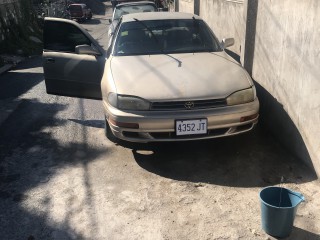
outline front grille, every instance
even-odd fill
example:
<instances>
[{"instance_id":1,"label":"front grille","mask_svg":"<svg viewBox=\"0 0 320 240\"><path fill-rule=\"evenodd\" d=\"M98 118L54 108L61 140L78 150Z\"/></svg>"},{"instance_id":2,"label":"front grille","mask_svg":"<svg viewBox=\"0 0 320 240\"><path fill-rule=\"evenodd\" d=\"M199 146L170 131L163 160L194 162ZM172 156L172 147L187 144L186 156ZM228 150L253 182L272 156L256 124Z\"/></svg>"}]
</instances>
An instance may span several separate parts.
<instances>
[{"instance_id":1,"label":"front grille","mask_svg":"<svg viewBox=\"0 0 320 240\"><path fill-rule=\"evenodd\" d=\"M224 99L212 99L208 100L204 100L188 101L183 101L163 102L153 102L151 105L151 110L158 111L166 111L185 110L204 109L221 107L226 106L226 100ZM190 108L186 107L186 105L191 107Z\"/></svg>"}]
</instances>

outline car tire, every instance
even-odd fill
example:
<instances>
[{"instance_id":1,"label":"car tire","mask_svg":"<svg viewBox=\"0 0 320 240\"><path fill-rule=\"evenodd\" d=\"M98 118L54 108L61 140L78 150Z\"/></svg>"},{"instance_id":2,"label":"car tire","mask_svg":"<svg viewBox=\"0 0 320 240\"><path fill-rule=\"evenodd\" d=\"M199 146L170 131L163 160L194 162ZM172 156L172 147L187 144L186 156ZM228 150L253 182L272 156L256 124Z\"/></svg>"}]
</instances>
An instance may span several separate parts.
<instances>
[{"instance_id":1,"label":"car tire","mask_svg":"<svg viewBox=\"0 0 320 240\"><path fill-rule=\"evenodd\" d=\"M115 143L118 143L119 139L115 137L110 128L110 126L106 118L105 119L105 136L111 141Z\"/></svg>"},{"instance_id":2,"label":"car tire","mask_svg":"<svg viewBox=\"0 0 320 240\"><path fill-rule=\"evenodd\" d=\"M89 20L93 19L92 18L92 13L90 13L87 18Z\"/></svg>"}]
</instances>

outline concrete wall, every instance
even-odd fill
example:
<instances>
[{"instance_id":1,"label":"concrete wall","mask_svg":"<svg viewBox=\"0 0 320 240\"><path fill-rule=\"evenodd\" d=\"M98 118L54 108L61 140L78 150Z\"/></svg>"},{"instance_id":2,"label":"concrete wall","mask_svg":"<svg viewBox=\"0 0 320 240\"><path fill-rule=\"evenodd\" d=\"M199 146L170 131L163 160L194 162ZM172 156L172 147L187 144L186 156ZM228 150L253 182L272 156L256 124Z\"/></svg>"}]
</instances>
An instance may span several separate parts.
<instances>
[{"instance_id":1,"label":"concrete wall","mask_svg":"<svg viewBox=\"0 0 320 240\"><path fill-rule=\"evenodd\" d=\"M200 0L199 14L209 25L220 40L224 37L235 37L235 45L231 50L240 55L242 63L255 80L261 104L261 111L260 122L265 126L294 154L313 167L320 177L320 69L319 65L320 59L320 0L243 0ZM194 12L194 0L179 0L179 11Z\"/></svg>"},{"instance_id":2,"label":"concrete wall","mask_svg":"<svg viewBox=\"0 0 320 240\"><path fill-rule=\"evenodd\" d=\"M241 41L243 38L245 26L244 17L243 1L223 0L200 0L200 15L209 25L219 39L231 37L235 38L235 45L230 48L228 48L239 55L240 55L240 49Z\"/></svg>"},{"instance_id":3,"label":"concrete wall","mask_svg":"<svg viewBox=\"0 0 320 240\"><path fill-rule=\"evenodd\" d=\"M258 1L255 35L255 40L253 53L252 76L261 86L265 91L271 94L276 101L271 101L275 104L265 103L266 111L270 111L267 117L269 123L269 127L277 131L281 139L285 143L300 157L304 159L308 159L308 153L317 172L320 176L320 69L320 4L319 0L267 0L269 1ZM273 109L279 109L279 106L289 117L285 122L276 115L273 114ZM295 132L295 127L301 137ZM305 144L307 153L304 148L303 143ZM289 124L291 121L294 125ZM276 122L275 126L272 122Z\"/></svg>"},{"instance_id":4,"label":"concrete wall","mask_svg":"<svg viewBox=\"0 0 320 240\"><path fill-rule=\"evenodd\" d=\"M230 48L229 49L239 55L241 51L241 39L243 39L244 32L245 28L243 2L242 0L179 0L179 12L184 12L193 13L197 14L203 18L214 32L219 39L231 37L235 38L235 45Z\"/></svg>"},{"instance_id":5,"label":"concrete wall","mask_svg":"<svg viewBox=\"0 0 320 240\"><path fill-rule=\"evenodd\" d=\"M179 3L179 12L195 13L194 12L194 0L180 0Z\"/></svg>"}]
</instances>

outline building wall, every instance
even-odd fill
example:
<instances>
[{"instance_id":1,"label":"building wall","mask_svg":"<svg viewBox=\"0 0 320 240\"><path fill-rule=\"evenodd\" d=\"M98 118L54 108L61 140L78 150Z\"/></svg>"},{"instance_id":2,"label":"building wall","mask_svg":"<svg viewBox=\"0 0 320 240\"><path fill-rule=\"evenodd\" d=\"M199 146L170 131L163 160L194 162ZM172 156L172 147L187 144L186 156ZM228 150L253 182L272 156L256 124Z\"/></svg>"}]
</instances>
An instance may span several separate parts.
<instances>
[{"instance_id":1,"label":"building wall","mask_svg":"<svg viewBox=\"0 0 320 240\"><path fill-rule=\"evenodd\" d=\"M223 0L200 0L200 16L207 22L220 41L223 38L227 38L231 37L235 39L235 45L230 48L228 48L240 56L241 49L241 40L243 37L245 27L244 16L243 1Z\"/></svg>"},{"instance_id":2,"label":"building wall","mask_svg":"<svg viewBox=\"0 0 320 240\"><path fill-rule=\"evenodd\" d=\"M266 103L266 110L271 113L266 116L269 127L278 133L281 140L297 155L303 159L307 160L309 154L312 164L320 176L320 69L319 65L320 59L320 4L319 0L269 0L267 1L259 1L257 8L257 13L254 48L253 52L252 73L253 78L259 83L264 90L273 96L275 104ZM273 109L282 108L289 118L279 119L281 115L273 115ZM273 125L274 119L277 124ZM307 147L304 149L303 143ZM300 136L296 133L296 129Z\"/></svg>"},{"instance_id":3,"label":"building wall","mask_svg":"<svg viewBox=\"0 0 320 240\"><path fill-rule=\"evenodd\" d=\"M194 0L180 0L179 3L179 12L195 13L194 12Z\"/></svg>"},{"instance_id":4,"label":"building wall","mask_svg":"<svg viewBox=\"0 0 320 240\"><path fill-rule=\"evenodd\" d=\"M260 122L270 130L290 151L315 169L320 176L320 69L319 65L320 59L320 0L314 0L243 0L200 0L200 10L199 14L210 26L220 40L224 37L235 37L235 46L230 49L241 56L241 62L256 82L261 108ZM179 0L179 11L194 12L194 1Z\"/></svg>"},{"instance_id":5,"label":"building wall","mask_svg":"<svg viewBox=\"0 0 320 240\"><path fill-rule=\"evenodd\" d=\"M193 13L197 14L203 18L214 32L220 41L221 39L231 37L235 39L235 45L229 49L239 55L241 51L241 40L243 37L245 26L244 19L244 15L243 0L179 0L179 12L184 12ZM199 11L199 15L196 11L198 7Z\"/></svg>"}]
</instances>

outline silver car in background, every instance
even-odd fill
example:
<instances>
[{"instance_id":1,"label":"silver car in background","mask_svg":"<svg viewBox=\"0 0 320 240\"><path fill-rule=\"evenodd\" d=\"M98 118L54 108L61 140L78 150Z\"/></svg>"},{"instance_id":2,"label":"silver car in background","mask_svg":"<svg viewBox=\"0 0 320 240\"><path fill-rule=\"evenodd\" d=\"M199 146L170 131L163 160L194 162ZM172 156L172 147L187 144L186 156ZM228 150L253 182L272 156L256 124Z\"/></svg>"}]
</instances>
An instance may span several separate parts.
<instances>
[{"instance_id":1,"label":"silver car in background","mask_svg":"<svg viewBox=\"0 0 320 240\"><path fill-rule=\"evenodd\" d=\"M78 97L102 99L106 126L106 135L110 138L135 142L176 141L195 140L229 136L250 131L258 121L259 113L259 103L253 82L246 70L238 63L225 53L224 48L233 45L233 39L223 39L220 43L207 24L198 16L191 14L172 12L155 12L153 13L141 13L124 15L115 30L112 42L106 52L101 49L93 38L78 24L69 20L46 19L44 31L44 69L47 92L53 94ZM57 37L64 24L75 40L72 53L72 46L67 47ZM67 54L65 49L69 49Z\"/></svg>"},{"instance_id":2,"label":"silver car in background","mask_svg":"<svg viewBox=\"0 0 320 240\"><path fill-rule=\"evenodd\" d=\"M141 1L137 2L128 2L119 4L114 8L112 19L109 19L110 27L109 25L108 35L111 40L111 38L113 33L121 17L124 15L132 13L147 12L156 12L157 8L154 2L150 1Z\"/></svg>"}]
</instances>

